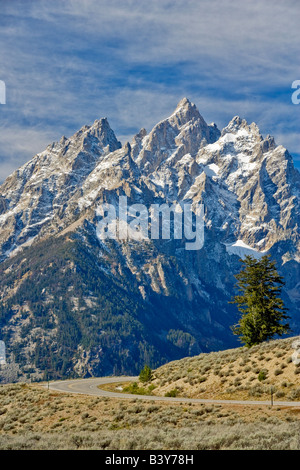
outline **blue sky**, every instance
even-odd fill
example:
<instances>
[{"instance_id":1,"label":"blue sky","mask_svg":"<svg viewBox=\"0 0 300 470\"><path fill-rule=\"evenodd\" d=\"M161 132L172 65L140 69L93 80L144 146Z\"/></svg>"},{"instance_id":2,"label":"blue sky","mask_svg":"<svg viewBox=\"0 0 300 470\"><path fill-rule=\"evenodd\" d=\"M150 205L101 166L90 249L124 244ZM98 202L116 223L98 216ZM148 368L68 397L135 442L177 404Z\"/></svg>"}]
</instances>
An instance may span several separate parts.
<instances>
[{"instance_id":1,"label":"blue sky","mask_svg":"<svg viewBox=\"0 0 300 470\"><path fill-rule=\"evenodd\" d=\"M69 136L85 124L91 125L96 118L107 117L118 138L124 143L143 127L149 131L157 122L171 114L180 100L185 96L195 103L206 121L216 123L221 130L236 115L258 124L264 137L269 133L292 154L296 166L300 169L299 129L300 119L300 106L292 104L292 82L300 79L300 40L299 25L300 3L296 0L253 0L246 2L239 0L50 0L0 0L0 79L6 83L6 105L0 105L0 181L53 141L58 141L62 135Z\"/></svg>"}]
</instances>

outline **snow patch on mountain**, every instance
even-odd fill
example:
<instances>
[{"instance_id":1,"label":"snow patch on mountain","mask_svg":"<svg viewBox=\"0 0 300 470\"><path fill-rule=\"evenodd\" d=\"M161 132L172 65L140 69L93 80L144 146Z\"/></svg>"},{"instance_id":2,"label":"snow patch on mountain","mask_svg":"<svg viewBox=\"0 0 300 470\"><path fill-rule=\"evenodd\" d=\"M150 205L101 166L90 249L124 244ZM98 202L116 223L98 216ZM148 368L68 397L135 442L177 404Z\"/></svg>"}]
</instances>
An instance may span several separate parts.
<instances>
[{"instance_id":1,"label":"snow patch on mountain","mask_svg":"<svg viewBox=\"0 0 300 470\"><path fill-rule=\"evenodd\" d=\"M252 256L258 259L262 257L265 253L261 252L260 253L257 249L253 248L245 243L241 240L238 240L233 243L229 244L225 244L227 253L238 256L243 259L246 256Z\"/></svg>"}]
</instances>

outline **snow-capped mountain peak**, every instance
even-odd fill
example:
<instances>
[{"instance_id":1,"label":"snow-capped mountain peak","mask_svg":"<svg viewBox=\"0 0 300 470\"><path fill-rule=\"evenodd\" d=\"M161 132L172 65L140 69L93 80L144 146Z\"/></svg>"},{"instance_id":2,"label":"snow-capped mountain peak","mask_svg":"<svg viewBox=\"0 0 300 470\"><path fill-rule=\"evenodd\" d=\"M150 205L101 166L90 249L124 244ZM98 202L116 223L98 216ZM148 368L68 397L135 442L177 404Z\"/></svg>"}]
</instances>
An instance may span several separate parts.
<instances>
[{"instance_id":1,"label":"snow-capped mountain peak","mask_svg":"<svg viewBox=\"0 0 300 470\"><path fill-rule=\"evenodd\" d=\"M12 347L19 336L15 329L23 317L35 326L39 325L30 309L34 303L21 288L26 279L23 269L18 270L22 263L28 265L26 277L33 271L35 282L41 287L36 308L39 317L42 308L46 319L52 318L62 331L58 338L64 338L66 314L79 331L84 321L96 347L88 349L86 338L68 356L77 369L90 368L91 373L113 373L108 363L117 357L126 357L132 364L140 353L130 351L129 343L141 344L139 336L141 321L147 330L143 345L150 341L149 350L170 351L170 338L181 338L188 332L192 352L227 345L232 341L228 324L233 324L233 314L228 302L233 292L234 276L240 268L239 258L249 254L258 257L270 253L286 280L285 297L293 314L293 324L300 329L300 308L299 299L300 271L299 214L300 176L288 151L270 136L263 138L257 125L235 116L221 132L215 124L207 124L193 103L184 97L178 104L173 113L158 123L148 132L143 128L128 142L121 146L106 118L97 120L90 126L84 126L70 138L64 136L11 175L0 188L0 257L3 283L0 299L4 303L11 300L11 309L4 308L11 316L6 322L5 329ZM150 237L146 240L101 239L97 229L103 203L118 204L119 196L126 197L129 206L139 204L147 208L156 205L172 207L187 204L204 206L204 244L196 251L185 250L185 240L172 237L159 239ZM38 259L51 244L54 259L47 268L35 258L33 267L29 260L38 252ZM120 352L114 336L108 338L107 322L111 322L108 329L118 335L115 325L125 325L124 343ZM136 304L140 310L134 310L133 333L126 329L128 316ZM60 288L65 290L62 295L65 305L57 304L55 296ZM65 257L65 264L57 263L56 246ZM185 354L172 346L172 354ZM53 346L56 355L57 344L61 339L54 339ZM110 356L112 343L116 349L116 355ZM62 285L55 285L58 274ZM16 279L10 278L16 270ZM69 276L75 281L69 285ZM37 344L33 334L32 345ZM114 286L112 297L109 291Z\"/></svg>"},{"instance_id":2,"label":"snow-capped mountain peak","mask_svg":"<svg viewBox=\"0 0 300 470\"><path fill-rule=\"evenodd\" d=\"M220 133L215 124L207 124L194 104L184 97L170 116L158 123L148 134L143 127L130 144L121 146L106 118L98 119L90 126L85 125L70 138L62 137L60 141L52 144L9 177L0 188L2 207L0 238L3 258L27 241L47 232L51 225L51 232L59 231L82 215L82 211L93 206L105 191L112 191L130 186L147 188L148 197L175 200L195 199L207 202L208 219L213 223L215 213L215 227L222 227L231 220L231 228L227 235L229 239L235 237L254 247L269 248L274 242L274 226L277 234L288 225L296 233L299 216L297 193L299 185L299 173L294 169L288 152L282 146L276 146L274 139L269 135L264 139L255 123L248 124L246 120L236 115ZM208 179L213 186L207 191ZM202 173L208 178L204 184Z\"/></svg>"}]
</instances>

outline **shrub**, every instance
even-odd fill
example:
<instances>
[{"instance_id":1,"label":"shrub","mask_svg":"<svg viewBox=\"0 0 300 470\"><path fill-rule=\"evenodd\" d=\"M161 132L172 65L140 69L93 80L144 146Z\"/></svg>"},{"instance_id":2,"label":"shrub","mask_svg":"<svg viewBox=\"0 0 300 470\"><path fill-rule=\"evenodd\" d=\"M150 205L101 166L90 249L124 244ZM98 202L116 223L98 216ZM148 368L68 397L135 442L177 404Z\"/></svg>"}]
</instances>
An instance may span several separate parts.
<instances>
[{"instance_id":1,"label":"shrub","mask_svg":"<svg viewBox=\"0 0 300 470\"><path fill-rule=\"evenodd\" d=\"M300 398L300 388L297 388L293 390L290 394L289 399L294 400L296 400Z\"/></svg>"},{"instance_id":2,"label":"shrub","mask_svg":"<svg viewBox=\"0 0 300 470\"><path fill-rule=\"evenodd\" d=\"M176 397L178 393L178 391L175 387L175 389L171 390L170 391L165 393L165 397Z\"/></svg>"},{"instance_id":3,"label":"shrub","mask_svg":"<svg viewBox=\"0 0 300 470\"><path fill-rule=\"evenodd\" d=\"M143 369L140 372L139 376L139 380L144 383L147 382L149 382L152 378L152 372L151 368L147 365L145 365Z\"/></svg>"},{"instance_id":4,"label":"shrub","mask_svg":"<svg viewBox=\"0 0 300 470\"><path fill-rule=\"evenodd\" d=\"M200 378L199 376L198 382L201 383L202 383L207 380L207 377L203 376L201 376Z\"/></svg>"},{"instance_id":5,"label":"shrub","mask_svg":"<svg viewBox=\"0 0 300 470\"><path fill-rule=\"evenodd\" d=\"M248 392L249 396L259 397L263 394L264 390L261 385L257 384L257 385L252 386Z\"/></svg>"},{"instance_id":6,"label":"shrub","mask_svg":"<svg viewBox=\"0 0 300 470\"><path fill-rule=\"evenodd\" d=\"M264 370L260 370L259 374L258 375L258 379L259 381L263 381L266 380L267 376L266 372Z\"/></svg>"}]
</instances>

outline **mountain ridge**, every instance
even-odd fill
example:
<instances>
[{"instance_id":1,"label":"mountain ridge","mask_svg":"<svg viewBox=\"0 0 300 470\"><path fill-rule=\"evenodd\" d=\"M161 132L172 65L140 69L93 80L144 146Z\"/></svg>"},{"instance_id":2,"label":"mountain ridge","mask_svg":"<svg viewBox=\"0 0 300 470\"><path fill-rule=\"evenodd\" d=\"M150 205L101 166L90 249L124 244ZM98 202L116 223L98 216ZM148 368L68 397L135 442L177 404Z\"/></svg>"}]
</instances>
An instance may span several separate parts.
<instances>
[{"instance_id":1,"label":"mountain ridge","mask_svg":"<svg viewBox=\"0 0 300 470\"><path fill-rule=\"evenodd\" d=\"M123 145L117 139L106 118L98 119L90 126L84 126L70 138L62 137L9 176L0 187L0 251L1 289L1 331L12 351L20 351L20 368L37 360L38 353L44 357L48 348L57 352L58 359L53 358L53 376L67 373L94 374L135 373L144 362L159 363L186 355L229 347L236 344L229 327L236 321L237 312L227 303L234 291L234 276L240 269L240 257L250 253L254 256L270 253L286 281L284 299L292 313L292 327L296 333L300 325L299 214L300 174L294 167L291 155L269 135L264 139L257 125L235 116L222 131L214 124L207 124L194 104L184 97L170 116L162 120L149 133L143 128L128 142ZM204 246L194 252L185 249L185 238L135 240L101 239L97 230L100 221L99 208L105 204L117 205L120 197L126 197L129 206L141 204L148 209L152 205L190 204L194 211L201 204L204 208ZM20 333L16 334L16 325L30 335L30 354ZM67 331L72 345L67 352L62 339ZM122 318L122 308L114 308L117 304L125 306L128 324ZM38 376L44 373L41 362L33 367ZM30 283L34 282L36 291L33 297ZM74 329L72 333L66 323L66 317ZM50 336L48 321L49 317L53 328ZM33 339L37 327L40 340ZM56 252L61 254L61 260L57 259Z\"/></svg>"}]
</instances>

